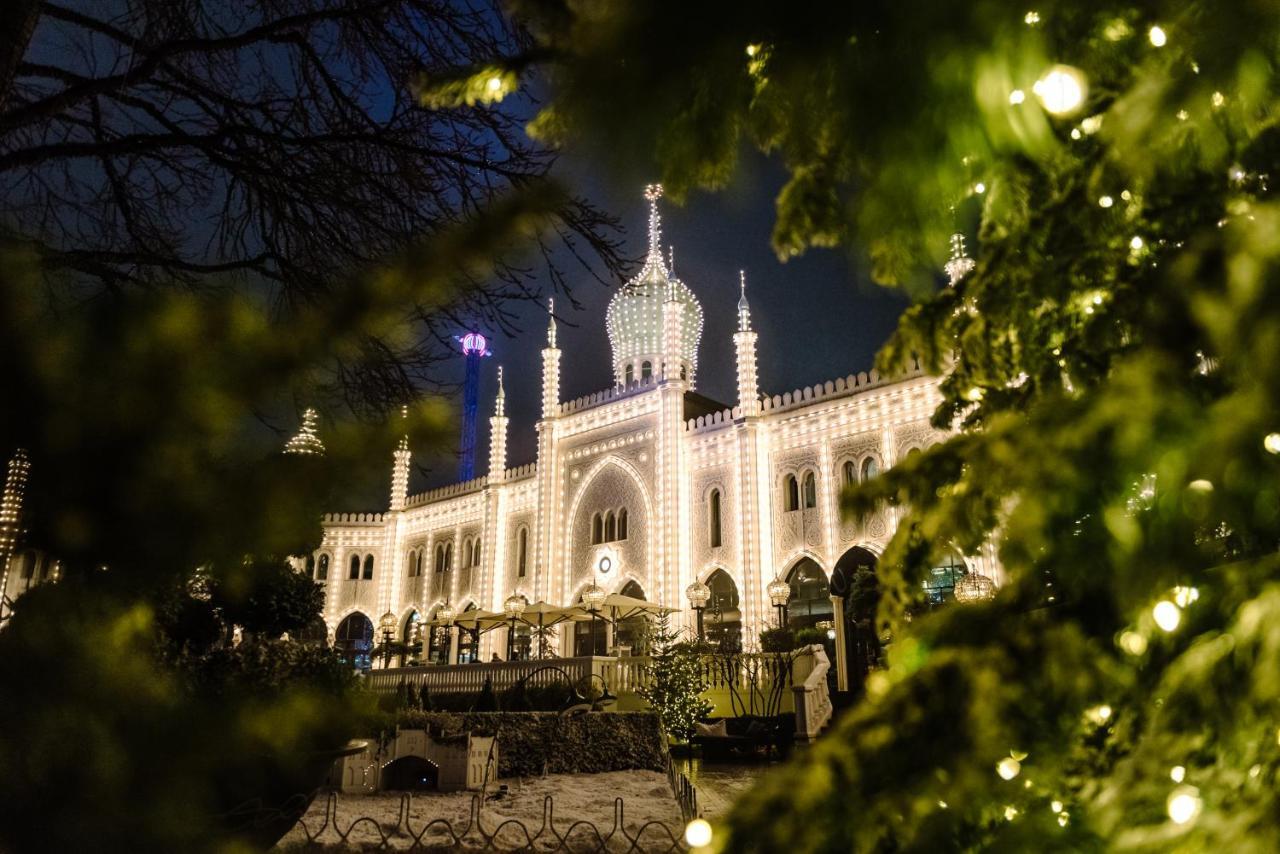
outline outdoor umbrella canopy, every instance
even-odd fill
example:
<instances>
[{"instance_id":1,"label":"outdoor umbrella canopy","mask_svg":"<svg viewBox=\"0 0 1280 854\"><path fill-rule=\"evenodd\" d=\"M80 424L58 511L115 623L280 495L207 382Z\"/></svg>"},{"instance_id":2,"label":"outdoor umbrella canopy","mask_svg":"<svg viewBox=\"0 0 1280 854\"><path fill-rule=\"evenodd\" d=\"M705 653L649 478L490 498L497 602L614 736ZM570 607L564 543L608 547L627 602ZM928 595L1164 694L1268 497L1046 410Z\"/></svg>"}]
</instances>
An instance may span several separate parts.
<instances>
[{"instance_id":1,"label":"outdoor umbrella canopy","mask_svg":"<svg viewBox=\"0 0 1280 854\"><path fill-rule=\"evenodd\" d=\"M619 594L610 594L603 601L597 616L614 621L623 619L642 614L647 616L675 612L679 610L632 597ZM566 610L590 617L591 613L584 605L580 604ZM611 616L603 616L607 611Z\"/></svg>"}]
</instances>

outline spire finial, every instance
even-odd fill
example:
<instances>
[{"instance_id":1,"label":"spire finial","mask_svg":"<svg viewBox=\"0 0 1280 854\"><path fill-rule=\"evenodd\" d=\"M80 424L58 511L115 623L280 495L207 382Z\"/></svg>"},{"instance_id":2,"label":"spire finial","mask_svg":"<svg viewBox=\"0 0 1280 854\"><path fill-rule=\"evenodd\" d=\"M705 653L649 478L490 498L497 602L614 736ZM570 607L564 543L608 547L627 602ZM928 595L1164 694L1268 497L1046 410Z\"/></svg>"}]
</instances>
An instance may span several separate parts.
<instances>
[{"instance_id":1,"label":"spire finial","mask_svg":"<svg viewBox=\"0 0 1280 854\"><path fill-rule=\"evenodd\" d=\"M664 191L662 185L657 183L647 185L644 192L644 196L650 203L649 235L649 253L650 259L656 260L661 263L661 256L660 241L661 233L660 216L658 211L657 200L663 196Z\"/></svg>"},{"instance_id":2,"label":"spire finial","mask_svg":"<svg viewBox=\"0 0 1280 854\"><path fill-rule=\"evenodd\" d=\"M308 456L317 456L325 454L325 449L317 434L317 411L313 408L306 408L303 414L302 423L298 433L287 442L284 449L284 453L288 454Z\"/></svg>"},{"instance_id":3,"label":"spire finial","mask_svg":"<svg viewBox=\"0 0 1280 854\"><path fill-rule=\"evenodd\" d=\"M962 233L958 232L952 235L950 242L951 251L949 260L943 267L949 278L949 285L954 286L977 265L974 260L966 256L964 237Z\"/></svg>"},{"instance_id":4,"label":"spire finial","mask_svg":"<svg viewBox=\"0 0 1280 854\"><path fill-rule=\"evenodd\" d=\"M496 415L500 417L505 415L505 391L503 381L503 366L498 365L498 386L496 402Z\"/></svg>"},{"instance_id":5,"label":"spire finial","mask_svg":"<svg viewBox=\"0 0 1280 854\"><path fill-rule=\"evenodd\" d=\"M548 345L551 349L556 347L556 327L555 318L554 297L550 297L548 304L549 323L548 332Z\"/></svg>"},{"instance_id":6,"label":"spire finial","mask_svg":"<svg viewBox=\"0 0 1280 854\"><path fill-rule=\"evenodd\" d=\"M745 270L740 270L740 298L737 306L739 323L738 325L739 331L749 331L750 327L749 307L745 293Z\"/></svg>"},{"instance_id":7,"label":"spire finial","mask_svg":"<svg viewBox=\"0 0 1280 854\"><path fill-rule=\"evenodd\" d=\"M670 273L673 277L675 275L674 260L674 245L669 245L669 263Z\"/></svg>"}]
</instances>

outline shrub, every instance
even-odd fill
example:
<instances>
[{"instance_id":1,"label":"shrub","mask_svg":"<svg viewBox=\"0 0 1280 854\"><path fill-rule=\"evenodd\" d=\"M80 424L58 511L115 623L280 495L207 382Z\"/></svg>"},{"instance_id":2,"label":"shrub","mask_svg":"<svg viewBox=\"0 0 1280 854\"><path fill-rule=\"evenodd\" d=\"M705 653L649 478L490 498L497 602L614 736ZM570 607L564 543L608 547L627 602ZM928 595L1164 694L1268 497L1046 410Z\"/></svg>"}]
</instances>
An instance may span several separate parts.
<instances>
[{"instance_id":1,"label":"shrub","mask_svg":"<svg viewBox=\"0 0 1280 854\"><path fill-rule=\"evenodd\" d=\"M762 652L789 652L796 647L795 637L790 629L785 627L765 629L760 634L760 641Z\"/></svg>"}]
</instances>

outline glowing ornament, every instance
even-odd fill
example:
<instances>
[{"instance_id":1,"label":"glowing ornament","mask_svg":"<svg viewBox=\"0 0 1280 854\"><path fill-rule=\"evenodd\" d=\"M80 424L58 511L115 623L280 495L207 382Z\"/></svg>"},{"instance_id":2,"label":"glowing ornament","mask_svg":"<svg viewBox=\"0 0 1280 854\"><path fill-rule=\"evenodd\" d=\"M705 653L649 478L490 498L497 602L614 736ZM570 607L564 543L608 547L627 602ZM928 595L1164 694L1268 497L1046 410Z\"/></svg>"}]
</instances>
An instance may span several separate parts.
<instances>
[{"instance_id":1,"label":"glowing ornament","mask_svg":"<svg viewBox=\"0 0 1280 854\"><path fill-rule=\"evenodd\" d=\"M1014 779L1020 773L1021 765L1018 760L1010 756L1002 759L997 763L996 768L997 774L1006 781Z\"/></svg>"},{"instance_id":2,"label":"glowing ornament","mask_svg":"<svg viewBox=\"0 0 1280 854\"><path fill-rule=\"evenodd\" d=\"M685 842L692 848L704 847L710 844L713 835L711 825L705 820L700 817L688 823L684 834Z\"/></svg>"},{"instance_id":3,"label":"glowing ornament","mask_svg":"<svg viewBox=\"0 0 1280 854\"><path fill-rule=\"evenodd\" d=\"M1111 718L1113 711L1111 707L1106 704L1102 704L1086 711L1086 716L1096 725L1100 726L1104 724Z\"/></svg>"},{"instance_id":4,"label":"glowing ornament","mask_svg":"<svg viewBox=\"0 0 1280 854\"><path fill-rule=\"evenodd\" d=\"M953 594L957 602L987 601L993 599L995 594L995 585L992 579L983 574L976 572L969 572L956 581Z\"/></svg>"},{"instance_id":5,"label":"glowing ornament","mask_svg":"<svg viewBox=\"0 0 1280 854\"><path fill-rule=\"evenodd\" d=\"M1178 783L1182 783L1185 778L1186 770L1184 766L1178 765L1172 767L1170 771L1170 777L1173 782Z\"/></svg>"},{"instance_id":6,"label":"glowing ornament","mask_svg":"<svg viewBox=\"0 0 1280 854\"><path fill-rule=\"evenodd\" d=\"M1225 97L1221 91L1215 91L1211 97L1211 103L1216 108L1221 108L1225 103Z\"/></svg>"},{"instance_id":7,"label":"glowing ornament","mask_svg":"<svg viewBox=\"0 0 1280 854\"><path fill-rule=\"evenodd\" d=\"M1087 88L1086 79L1080 70L1068 65L1056 65L1049 69L1034 85L1033 90L1046 110L1055 115L1065 115L1075 112L1083 104Z\"/></svg>"},{"instance_id":8,"label":"glowing ornament","mask_svg":"<svg viewBox=\"0 0 1280 854\"><path fill-rule=\"evenodd\" d=\"M1168 797L1166 806L1169 817L1175 824L1182 825L1189 823L1197 817L1201 810L1202 804L1198 789L1192 786L1183 785L1176 788Z\"/></svg>"},{"instance_id":9,"label":"glowing ornament","mask_svg":"<svg viewBox=\"0 0 1280 854\"><path fill-rule=\"evenodd\" d=\"M1280 433L1274 432L1264 437L1263 444L1266 451L1272 454L1280 454Z\"/></svg>"},{"instance_id":10,"label":"glowing ornament","mask_svg":"<svg viewBox=\"0 0 1280 854\"><path fill-rule=\"evenodd\" d=\"M1026 96L1024 91L1020 89L1014 89L1009 96L1009 104L1016 105L1022 104L1025 100Z\"/></svg>"},{"instance_id":11,"label":"glowing ornament","mask_svg":"<svg viewBox=\"0 0 1280 854\"><path fill-rule=\"evenodd\" d=\"M1104 195L1099 198L1098 202L1099 206L1105 209L1113 206L1114 202L1113 198L1109 195Z\"/></svg>"},{"instance_id":12,"label":"glowing ornament","mask_svg":"<svg viewBox=\"0 0 1280 854\"><path fill-rule=\"evenodd\" d=\"M1155 605L1152 610L1152 615L1157 625L1165 632L1172 632L1177 629L1181 621L1181 610L1173 601L1163 600Z\"/></svg>"},{"instance_id":13,"label":"glowing ornament","mask_svg":"<svg viewBox=\"0 0 1280 854\"><path fill-rule=\"evenodd\" d=\"M1040 14L1036 11L1028 11L1024 17L1025 25L1032 26L1040 22Z\"/></svg>"},{"instance_id":14,"label":"glowing ornament","mask_svg":"<svg viewBox=\"0 0 1280 854\"><path fill-rule=\"evenodd\" d=\"M1134 235L1130 242L1130 248L1134 251L1139 251L1145 246L1144 240L1139 236Z\"/></svg>"},{"instance_id":15,"label":"glowing ornament","mask_svg":"<svg viewBox=\"0 0 1280 854\"><path fill-rule=\"evenodd\" d=\"M1126 631L1121 634L1119 642L1120 647L1127 653L1131 655L1138 656L1142 655L1146 652L1148 645L1146 637L1139 633L1132 631Z\"/></svg>"},{"instance_id":16,"label":"glowing ornament","mask_svg":"<svg viewBox=\"0 0 1280 854\"><path fill-rule=\"evenodd\" d=\"M1158 25L1154 25L1149 29L1148 37L1151 44L1157 48L1162 47L1167 43L1167 35L1163 29Z\"/></svg>"},{"instance_id":17,"label":"glowing ornament","mask_svg":"<svg viewBox=\"0 0 1280 854\"><path fill-rule=\"evenodd\" d=\"M503 87L502 79L497 76L492 76L487 82L487 87L490 93L498 93Z\"/></svg>"},{"instance_id":18,"label":"glowing ornament","mask_svg":"<svg viewBox=\"0 0 1280 854\"><path fill-rule=\"evenodd\" d=\"M1053 800L1050 805L1052 812L1056 814L1061 813L1063 808L1063 803L1059 800Z\"/></svg>"}]
</instances>

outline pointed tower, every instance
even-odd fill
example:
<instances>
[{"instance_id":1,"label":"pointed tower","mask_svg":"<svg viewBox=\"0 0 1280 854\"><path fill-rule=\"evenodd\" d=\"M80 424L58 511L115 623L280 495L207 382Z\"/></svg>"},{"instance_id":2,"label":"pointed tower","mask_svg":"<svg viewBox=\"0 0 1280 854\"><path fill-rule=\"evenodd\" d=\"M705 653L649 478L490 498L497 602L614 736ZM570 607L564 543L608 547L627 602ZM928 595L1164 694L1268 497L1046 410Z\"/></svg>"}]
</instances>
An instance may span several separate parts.
<instances>
[{"instance_id":1,"label":"pointed tower","mask_svg":"<svg viewBox=\"0 0 1280 854\"><path fill-rule=\"evenodd\" d=\"M391 482L390 510L394 512L403 510L406 504L408 493L411 456L409 445L408 436L404 434L393 454L393 466ZM402 419L407 420L408 410L406 405L401 412Z\"/></svg>"},{"instance_id":2,"label":"pointed tower","mask_svg":"<svg viewBox=\"0 0 1280 854\"><path fill-rule=\"evenodd\" d=\"M0 497L0 595L6 590L11 559L19 542L21 534L22 511L30 465L26 449L18 448L9 460L3 493Z\"/></svg>"},{"instance_id":3,"label":"pointed tower","mask_svg":"<svg viewBox=\"0 0 1280 854\"><path fill-rule=\"evenodd\" d=\"M482 358L492 354L487 348L487 340L481 333L472 331L455 338L460 344L466 360L463 401L462 433L461 437L458 479L463 482L473 479L475 475L476 437L476 424L478 416L480 363Z\"/></svg>"},{"instance_id":4,"label":"pointed tower","mask_svg":"<svg viewBox=\"0 0 1280 854\"><path fill-rule=\"evenodd\" d=\"M549 322L547 346L542 350L543 370L542 417L546 419L553 418L558 414L560 385L560 351L557 346L557 333L554 309L554 299L550 299L548 309L550 318Z\"/></svg>"},{"instance_id":5,"label":"pointed tower","mask_svg":"<svg viewBox=\"0 0 1280 854\"><path fill-rule=\"evenodd\" d=\"M317 411L312 408L307 408L304 412L301 426L297 434L288 440L282 453L293 455L310 456L323 456L325 452L324 445L318 436L317 425Z\"/></svg>"},{"instance_id":6,"label":"pointed tower","mask_svg":"<svg viewBox=\"0 0 1280 854\"><path fill-rule=\"evenodd\" d=\"M956 232L950 239L950 246L951 250L949 259L944 266L944 270L948 276L949 280L948 284L953 287L966 275L973 270L976 265L975 261L967 256L963 233Z\"/></svg>"},{"instance_id":7,"label":"pointed tower","mask_svg":"<svg viewBox=\"0 0 1280 854\"><path fill-rule=\"evenodd\" d=\"M745 271L740 271L740 299L737 306L738 324L734 339L736 353L739 406L743 417L751 418L758 415L760 406L758 384L756 354L756 334L751 328L749 307L745 293Z\"/></svg>"},{"instance_id":8,"label":"pointed tower","mask_svg":"<svg viewBox=\"0 0 1280 854\"><path fill-rule=\"evenodd\" d=\"M505 415L505 392L503 382L503 367L498 366L498 388L495 406L495 413L490 419L490 446L488 479L492 483L502 479L506 468L506 455L508 419Z\"/></svg>"}]
</instances>

